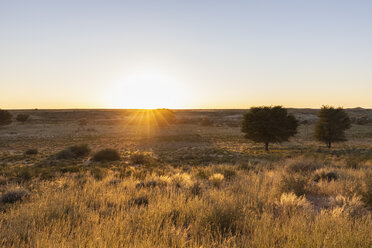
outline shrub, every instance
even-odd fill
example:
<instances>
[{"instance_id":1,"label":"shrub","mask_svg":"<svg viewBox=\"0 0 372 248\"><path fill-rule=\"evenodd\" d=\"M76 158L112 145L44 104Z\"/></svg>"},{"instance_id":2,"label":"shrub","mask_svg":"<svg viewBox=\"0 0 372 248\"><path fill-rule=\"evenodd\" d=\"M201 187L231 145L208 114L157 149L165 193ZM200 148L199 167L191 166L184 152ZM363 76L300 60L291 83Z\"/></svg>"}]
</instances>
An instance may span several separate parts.
<instances>
[{"instance_id":1,"label":"shrub","mask_svg":"<svg viewBox=\"0 0 372 248\"><path fill-rule=\"evenodd\" d=\"M57 153L56 156L57 159L72 159L87 156L90 152L91 151L87 144L83 144L82 145L78 145L72 146L68 148Z\"/></svg>"},{"instance_id":2,"label":"shrub","mask_svg":"<svg viewBox=\"0 0 372 248\"><path fill-rule=\"evenodd\" d=\"M77 157L83 157L89 155L89 154L91 151L91 150L87 144L83 144L79 145L72 146L68 149Z\"/></svg>"},{"instance_id":3,"label":"shrub","mask_svg":"<svg viewBox=\"0 0 372 248\"><path fill-rule=\"evenodd\" d=\"M18 114L16 118L17 121L23 123L23 124L29 119L29 115L27 114Z\"/></svg>"},{"instance_id":4,"label":"shrub","mask_svg":"<svg viewBox=\"0 0 372 248\"><path fill-rule=\"evenodd\" d=\"M3 125L7 125L11 123L12 121L12 115L9 111L3 110L0 109L0 126Z\"/></svg>"},{"instance_id":5,"label":"shrub","mask_svg":"<svg viewBox=\"0 0 372 248\"><path fill-rule=\"evenodd\" d=\"M326 170L322 169L317 171L316 170L314 177L314 181L317 182L321 180L325 180L330 181L339 179L338 178L338 176L336 172L327 172Z\"/></svg>"},{"instance_id":6,"label":"shrub","mask_svg":"<svg viewBox=\"0 0 372 248\"><path fill-rule=\"evenodd\" d=\"M291 159L286 161L286 165L287 164L285 167L287 172L291 173L296 172L294 173L309 172L314 171L320 168L321 167L316 161L309 159L304 159L298 158L300 159Z\"/></svg>"},{"instance_id":7,"label":"shrub","mask_svg":"<svg viewBox=\"0 0 372 248\"><path fill-rule=\"evenodd\" d=\"M284 214L289 215L293 214L298 211L310 211L312 208L311 204L310 204L304 196L300 196L300 197L296 196L295 194L291 192L292 193L283 193L280 198L279 202L275 202L275 209L281 213Z\"/></svg>"},{"instance_id":8,"label":"shrub","mask_svg":"<svg viewBox=\"0 0 372 248\"><path fill-rule=\"evenodd\" d=\"M215 202L207 212L202 218L200 223L202 230L207 230L207 232L211 233L213 237L225 237L230 234L235 235L239 230L239 220L241 220L243 216L243 212L241 208L233 203L227 202Z\"/></svg>"},{"instance_id":9,"label":"shrub","mask_svg":"<svg viewBox=\"0 0 372 248\"><path fill-rule=\"evenodd\" d=\"M204 168L199 168L196 173L195 176L200 179L207 180L211 175L211 171Z\"/></svg>"},{"instance_id":10,"label":"shrub","mask_svg":"<svg viewBox=\"0 0 372 248\"><path fill-rule=\"evenodd\" d=\"M210 178L209 176L209 181L211 182L213 186L218 187L219 187L224 179L224 175L219 173L217 173L213 174Z\"/></svg>"},{"instance_id":11,"label":"shrub","mask_svg":"<svg viewBox=\"0 0 372 248\"><path fill-rule=\"evenodd\" d=\"M115 161L120 160L120 155L118 151L114 149L111 149L107 148L109 149L104 149L99 151L94 154L93 159L95 161Z\"/></svg>"},{"instance_id":12,"label":"shrub","mask_svg":"<svg viewBox=\"0 0 372 248\"><path fill-rule=\"evenodd\" d=\"M75 156L70 149L66 149L64 150L63 150L57 153L56 156L57 159L71 159L75 158Z\"/></svg>"},{"instance_id":13,"label":"shrub","mask_svg":"<svg viewBox=\"0 0 372 248\"><path fill-rule=\"evenodd\" d=\"M145 164L149 161L149 157L146 154L142 153L135 153L130 155L130 162L134 164L138 164L141 165Z\"/></svg>"},{"instance_id":14,"label":"shrub","mask_svg":"<svg viewBox=\"0 0 372 248\"><path fill-rule=\"evenodd\" d=\"M290 175L288 176L283 176L280 182L279 189L281 193L291 193L291 192L298 196L304 195L306 192L306 187L307 183L305 179L301 177L297 176Z\"/></svg>"},{"instance_id":15,"label":"shrub","mask_svg":"<svg viewBox=\"0 0 372 248\"><path fill-rule=\"evenodd\" d=\"M172 180L173 184L177 187L182 187L187 188L192 186L194 182L193 181L188 173L177 173L172 176Z\"/></svg>"},{"instance_id":16,"label":"shrub","mask_svg":"<svg viewBox=\"0 0 372 248\"><path fill-rule=\"evenodd\" d=\"M26 150L25 154L28 155L33 155L38 154L38 149L34 148Z\"/></svg>"},{"instance_id":17,"label":"shrub","mask_svg":"<svg viewBox=\"0 0 372 248\"><path fill-rule=\"evenodd\" d=\"M334 206L334 209L332 210L332 214L336 216L343 215L347 215L353 217L362 216L365 212L365 210L362 202L360 197L358 196L349 197L345 197L341 195L337 195L336 197L331 198L331 206Z\"/></svg>"},{"instance_id":18,"label":"shrub","mask_svg":"<svg viewBox=\"0 0 372 248\"><path fill-rule=\"evenodd\" d=\"M33 175L33 171L28 167L24 167L20 169L18 169L16 174L18 178L22 181L27 181L31 179Z\"/></svg>"},{"instance_id":19,"label":"shrub","mask_svg":"<svg viewBox=\"0 0 372 248\"><path fill-rule=\"evenodd\" d=\"M24 200L26 198L30 196L30 192L28 190L22 189L13 189L15 190L11 190L4 192L0 198L0 202L4 204L9 203L13 203Z\"/></svg>"}]
</instances>

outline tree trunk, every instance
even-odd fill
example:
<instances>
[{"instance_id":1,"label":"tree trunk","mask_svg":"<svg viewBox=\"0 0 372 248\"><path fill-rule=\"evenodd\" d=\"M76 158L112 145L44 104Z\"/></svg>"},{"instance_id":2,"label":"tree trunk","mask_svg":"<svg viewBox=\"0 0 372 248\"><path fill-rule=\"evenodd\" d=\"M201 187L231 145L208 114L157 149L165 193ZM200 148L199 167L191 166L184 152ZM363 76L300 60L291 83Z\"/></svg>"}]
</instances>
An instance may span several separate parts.
<instances>
[{"instance_id":1,"label":"tree trunk","mask_svg":"<svg viewBox=\"0 0 372 248\"><path fill-rule=\"evenodd\" d=\"M269 143L267 142L265 142L265 151L269 151Z\"/></svg>"}]
</instances>

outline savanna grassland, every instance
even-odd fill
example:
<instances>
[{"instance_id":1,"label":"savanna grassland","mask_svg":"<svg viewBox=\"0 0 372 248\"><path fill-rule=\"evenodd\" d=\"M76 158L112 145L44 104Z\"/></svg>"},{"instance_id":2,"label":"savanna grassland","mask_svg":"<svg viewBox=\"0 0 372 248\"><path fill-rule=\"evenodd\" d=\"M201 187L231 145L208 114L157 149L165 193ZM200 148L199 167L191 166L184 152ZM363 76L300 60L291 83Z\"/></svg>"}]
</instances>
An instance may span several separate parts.
<instances>
[{"instance_id":1,"label":"savanna grassland","mask_svg":"<svg viewBox=\"0 0 372 248\"><path fill-rule=\"evenodd\" d=\"M289 109L301 123L298 134L288 142L270 145L270 152L263 151L263 145L248 142L240 130L240 124L244 110L174 110L175 118L163 120L151 111L119 110L51 110L11 111L13 115L26 112L31 118L23 124L14 122L10 125L0 127L0 247L372 247L372 140L372 110L356 109L346 110L353 121L352 128L347 131L348 142L335 144L331 150L312 139L317 110L307 109Z\"/></svg>"}]
</instances>

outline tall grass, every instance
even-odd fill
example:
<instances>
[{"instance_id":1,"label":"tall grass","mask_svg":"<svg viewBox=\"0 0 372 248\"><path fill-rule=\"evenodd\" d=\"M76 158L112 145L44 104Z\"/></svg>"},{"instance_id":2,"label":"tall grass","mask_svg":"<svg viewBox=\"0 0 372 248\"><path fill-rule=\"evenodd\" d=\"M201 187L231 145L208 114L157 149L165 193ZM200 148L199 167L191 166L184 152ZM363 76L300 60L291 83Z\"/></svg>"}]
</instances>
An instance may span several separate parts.
<instances>
[{"instance_id":1,"label":"tall grass","mask_svg":"<svg viewBox=\"0 0 372 248\"><path fill-rule=\"evenodd\" d=\"M305 174L301 170L289 173L280 163L273 168L264 168L260 170L246 170L229 164L223 167L233 179L225 180L220 166L210 166L190 169L187 173L180 168L168 168L165 174L163 170L148 171L144 168L131 168L132 172L120 177L119 173L108 170L106 177L95 178L93 173L68 175L51 181L34 180L26 186L31 193L27 199L11 203L4 203L0 215L0 247L7 247L371 247L372 216L363 199L363 188L358 189L358 181L367 181L365 169L351 171L347 168L332 168L341 176L336 180L322 180L315 182L311 173ZM296 195L292 188L300 187L306 181L306 190ZM316 199L321 196L330 201L327 207L322 206ZM290 180L286 180L286 187L282 188L284 178L301 178L301 182L295 181L293 186ZM142 170L142 177L135 177Z\"/></svg>"}]
</instances>

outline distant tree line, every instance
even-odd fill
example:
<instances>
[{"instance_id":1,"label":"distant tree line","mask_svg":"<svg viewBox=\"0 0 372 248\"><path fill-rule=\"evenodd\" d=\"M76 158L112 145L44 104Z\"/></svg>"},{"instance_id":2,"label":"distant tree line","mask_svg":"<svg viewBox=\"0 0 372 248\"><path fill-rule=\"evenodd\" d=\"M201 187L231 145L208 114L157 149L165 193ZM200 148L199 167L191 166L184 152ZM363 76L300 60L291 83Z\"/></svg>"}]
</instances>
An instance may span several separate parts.
<instances>
[{"instance_id":1,"label":"distant tree line","mask_svg":"<svg viewBox=\"0 0 372 248\"><path fill-rule=\"evenodd\" d=\"M299 121L292 115L288 113L286 109L280 106L276 106L272 107L252 107L243 117L241 131L245 133L245 138L246 138L255 142L263 143L266 151L269 151L269 143L280 143L286 141L297 133L297 129L299 125ZM314 138L317 140L326 144L328 148L331 148L332 143L337 142L346 141L345 131L351 127L351 121L344 109L331 107L327 106L323 106L318 114L319 119L315 126Z\"/></svg>"}]
</instances>

